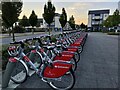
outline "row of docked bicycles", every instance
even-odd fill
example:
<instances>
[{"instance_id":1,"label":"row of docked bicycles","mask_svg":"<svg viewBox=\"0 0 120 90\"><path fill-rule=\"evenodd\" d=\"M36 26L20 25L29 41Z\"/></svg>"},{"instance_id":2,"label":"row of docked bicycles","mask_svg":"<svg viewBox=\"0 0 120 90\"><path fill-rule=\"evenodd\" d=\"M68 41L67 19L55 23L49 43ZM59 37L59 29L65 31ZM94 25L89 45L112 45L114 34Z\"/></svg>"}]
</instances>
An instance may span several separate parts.
<instances>
[{"instance_id":1,"label":"row of docked bicycles","mask_svg":"<svg viewBox=\"0 0 120 90\"><path fill-rule=\"evenodd\" d=\"M72 32L60 34L58 35L49 35L31 38L26 39L14 42L11 42L9 47L8 48L8 52L10 56L9 61L9 62L14 63L14 68L13 68L11 73L9 73L9 76L12 81L16 83L22 83L26 80L29 75L29 71L30 69L35 71L37 75L42 81L47 83L48 85L54 89L63 90L67 90L73 88L75 83L75 77L74 73L77 67L77 63L79 62L80 58L80 54L83 50L83 47L85 43L86 39L88 35L86 32L76 31L72 31ZM29 52L25 53L24 50L26 45L28 46ZM7 70L4 72L7 73ZM54 36L54 41L53 39Z\"/></svg>"}]
</instances>

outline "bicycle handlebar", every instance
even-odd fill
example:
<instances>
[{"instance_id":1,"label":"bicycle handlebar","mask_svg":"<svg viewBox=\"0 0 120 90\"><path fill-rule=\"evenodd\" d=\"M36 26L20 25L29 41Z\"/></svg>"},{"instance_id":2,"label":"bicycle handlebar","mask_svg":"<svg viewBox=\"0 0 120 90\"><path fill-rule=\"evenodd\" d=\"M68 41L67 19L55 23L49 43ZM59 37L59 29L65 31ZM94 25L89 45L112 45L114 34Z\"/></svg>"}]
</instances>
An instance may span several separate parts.
<instances>
[{"instance_id":1,"label":"bicycle handlebar","mask_svg":"<svg viewBox=\"0 0 120 90\"><path fill-rule=\"evenodd\" d=\"M24 45L23 41L17 41L9 43L12 44L20 44L22 49L23 48L24 48L25 45Z\"/></svg>"},{"instance_id":2,"label":"bicycle handlebar","mask_svg":"<svg viewBox=\"0 0 120 90\"><path fill-rule=\"evenodd\" d=\"M34 40L29 38L24 41L27 42L31 40Z\"/></svg>"},{"instance_id":3,"label":"bicycle handlebar","mask_svg":"<svg viewBox=\"0 0 120 90\"><path fill-rule=\"evenodd\" d=\"M41 47L43 46L42 41L41 43L40 37L34 37L33 40L38 40L39 43Z\"/></svg>"},{"instance_id":4,"label":"bicycle handlebar","mask_svg":"<svg viewBox=\"0 0 120 90\"><path fill-rule=\"evenodd\" d=\"M41 38L39 37L34 37L33 40L39 40Z\"/></svg>"},{"instance_id":5,"label":"bicycle handlebar","mask_svg":"<svg viewBox=\"0 0 120 90\"><path fill-rule=\"evenodd\" d=\"M22 44L24 42L20 41L16 41L14 42L9 43L11 44Z\"/></svg>"}]
</instances>

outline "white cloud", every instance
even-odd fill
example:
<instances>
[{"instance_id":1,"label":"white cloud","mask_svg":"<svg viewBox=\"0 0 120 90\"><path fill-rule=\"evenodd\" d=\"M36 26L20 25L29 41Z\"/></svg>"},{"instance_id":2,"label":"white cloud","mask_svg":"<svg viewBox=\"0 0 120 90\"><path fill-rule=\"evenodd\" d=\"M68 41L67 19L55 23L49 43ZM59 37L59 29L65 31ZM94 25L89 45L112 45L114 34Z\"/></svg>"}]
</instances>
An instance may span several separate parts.
<instances>
[{"instance_id":1,"label":"white cloud","mask_svg":"<svg viewBox=\"0 0 120 90\"><path fill-rule=\"evenodd\" d=\"M71 6L68 7L68 9L75 9L73 10L77 9L75 10L79 9L79 10L88 8L93 5L91 4L93 3L85 3L81 2L83 3L75 3Z\"/></svg>"}]
</instances>

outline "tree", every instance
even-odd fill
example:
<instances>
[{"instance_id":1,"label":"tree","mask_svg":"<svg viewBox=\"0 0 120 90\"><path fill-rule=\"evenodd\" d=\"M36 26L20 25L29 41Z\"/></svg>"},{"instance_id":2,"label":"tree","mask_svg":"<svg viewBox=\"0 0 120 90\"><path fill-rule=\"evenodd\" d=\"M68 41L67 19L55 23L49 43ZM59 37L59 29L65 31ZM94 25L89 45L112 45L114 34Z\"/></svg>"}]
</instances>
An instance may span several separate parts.
<instances>
[{"instance_id":1,"label":"tree","mask_svg":"<svg viewBox=\"0 0 120 90\"><path fill-rule=\"evenodd\" d=\"M119 11L116 9L114 13L112 14L114 15L109 15L109 16L105 21L104 20L102 25L108 28L111 27L118 26L118 25L120 22L120 18Z\"/></svg>"},{"instance_id":2,"label":"tree","mask_svg":"<svg viewBox=\"0 0 120 90\"><path fill-rule=\"evenodd\" d=\"M76 24L76 28L79 29L80 27L80 25Z\"/></svg>"},{"instance_id":3,"label":"tree","mask_svg":"<svg viewBox=\"0 0 120 90\"><path fill-rule=\"evenodd\" d=\"M107 27L108 28L113 26L113 24L112 20L113 16L112 15L110 16L103 22L103 26Z\"/></svg>"},{"instance_id":4,"label":"tree","mask_svg":"<svg viewBox=\"0 0 120 90\"><path fill-rule=\"evenodd\" d=\"M15 39L13 25L18 19L19 16L21 12L22 6L23 4L21 0L16 0L16 2L13 1L15 0L12 0L8 2L2 2L2 17L3 21L5 24L6 25L8 26L6 27L12 27L13 41L15 41Z\"/></svg>"},{"instance_id":5,"label":"tree","mask_svg":"<svg viewBox=\"0 0 120 90\"><path fill-rule=\"evenodd\" d=\"M2 26L4 26L4 28L8 29L9 35L10 36L11 36L11 32L9 23L4 19L2 22Z\"/></svg>"},{"instance_id":6,"label":"tree","mask_svg":"<svg viewBox=\"0 0 120 90\"><path fill-rule=\"evenodd\" d=\"M60 16L59 21L62 27L62 34L63 32L63 27L66 25L67 21L67 15L65 9L63 7L62 12L62 14Z\"/></svg>"},{"instance_id":7,"label":"tree","mask_svg":"<svg viewBox=\"0 0 120 90\"><path fill-rule=\"evenodd\" d=\"M113 14L113 26L118 26L119 23L120 25L120 19L119 10L116 9L114 13Z\"/></svg>"},{"instance_id":8,"label":"tree","mask_svg":"<svg viewBox=\"0 0 120 90\"><path fill-rule=\"evenodd\" d=\"M83 23L79 26L83 29L87 28L85 24Z\"/></svg>"},{"instance_id":9,"label":"tree","mask_svg":"<svg viewBox=\"0 0 120 90\"><path fill-rule=\"evenodd\" d=\"M72 15L69 20L69 23L72 29L75 29L75 21L73 15Z\"/></svg>"},{"instance_id":10,"label":"tree","mask_svg":"<svg viewBox=\"0 0 120 90\"><path fill-rule=\"evenodd\" d=\"M24 15L21 20L20 23L20 25L24 27L25 29L25 26L29 26L29 21L25 15Z\"/></svg>"},{"instance_id":11,"label":"tree","mask_svg":"<svg viewBox=\"0 0 120 90\"><path fill-rule=\"evenodd\" d=\"M49 28L49 35L50 33L50 25L53 21L55 14L55 9L54 4L53 6L50 0L47 2L47 6L45 3L44 8L44 10L43 17L46 23L48 24Z\"/></svg>"},{"instance_id":12,"label":"tree","mask_svg":"<svg viewBox=\"0 0 120 90\"><path fill-rule=\"evenodd\" d=\"M34 11L33 9L32 12L32 13L29 18L29 22L32 27L32 34L34 34L34 30L33 27L37 25L37 20L38 22L37 16Z\"/></svg>"}]
</instances>

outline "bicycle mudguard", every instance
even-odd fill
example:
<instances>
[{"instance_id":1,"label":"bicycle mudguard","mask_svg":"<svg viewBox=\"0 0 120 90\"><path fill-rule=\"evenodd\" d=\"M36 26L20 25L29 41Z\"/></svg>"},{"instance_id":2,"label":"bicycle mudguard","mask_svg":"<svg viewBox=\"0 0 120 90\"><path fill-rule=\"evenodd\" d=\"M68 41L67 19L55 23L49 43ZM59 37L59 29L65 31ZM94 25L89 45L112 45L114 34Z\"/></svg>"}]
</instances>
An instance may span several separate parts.
<instances>
[{"instance_id":1,"label":"bicycle mudguard","mask_svg":"<svg viewBox=\"0 0 120 90\"><path fill-rule=\"evenodd\" d=\"M80 43L72 43L74 44L70 44L70 46L80 46L82 44Z\"/></svg>"},{"instance_id":2,"label":"bicycle mudguard","mask_svg":"<svg viewBox=\"0 0 120 90\"><path fill-rule=\"evenodd\" d=\"M11 62L17 62L17 59L13 58L15 57L10 57L9 60Z\"/></svg>"},{"instance_id":3,"label":"bicycle mudguard","mask_svg":"<svg viewBox=\"0 0 120 90\"><path fill-rule=\"evenodd\" d=\"M68 48L68 52L69 51L77 52L78 48Z\"/></svg>"},{"instance_id":4,"label":"bicycle mudguard","mask_svg":"<svg viewBox=\"0 0 120 90\"><path fill-rule=\"evenodd\" d=\"M75 41L82 41L83 39L84 38L79 38Z\"/></svg>"},{"instance_id":5,"label":"bicycle mudguard","mask_svg":"<svg viewBox=\"0 0 120 90\"><path fill-rule=\"evenodd\" d=\"M54 63L52 68L47 66L44 71L44 77L49 78L58 78L64 75L72 68L72 64L59 63L57 62L55 63Z\"/></svg>"},{"instance_id":6,"label":"bicycle mudguard","mask_svg":"<svg viewBox=\"0 0 120 90\"><path fill-rule=\"evenodd\" d=\"M70 46L66 48L76 48L77 49L79 47L75 46Z\"/></svg>"},{"instance_id":7,"label":"bicycle mudguard","mask_svg":"<svg viewBox=\"0 0 120 90\"><path fill-rule=\"evenodd\" d=\"M70 54L74 55L75 53L76 52L68 51L63 51L62 54Z\"/></svg>"},{"instance_id":8,"label":"bicycle mudguard","mask_svg":"<svg viewBox=\"0 0 120 90\"><path fill-rule=\"evenodd\" d=\"M73 58L72 57L66 56L57 56L53 59L56 60L60 60L69 61Z\"/></svg>"},{"instance_id":9,"label":"bicycle mudguard","mask_svg":"<svg viewBox=\"0 0 120 90\"><path fill-rule=\"evenodd\" d=\"M63 51L61 54L61 56L69 57L73 58L75 53L74 53L71 51Z\"/></svg>"},{"instance_id":10,"label":"bicycle mudguard","mask_svg":"<svg viewBox=\"0 0 120 90\"><path fill-rule=\"evenodd\" d=\"M80 43L84 40L78 40L73 43Z\"/></svg>"}]
</instances>

